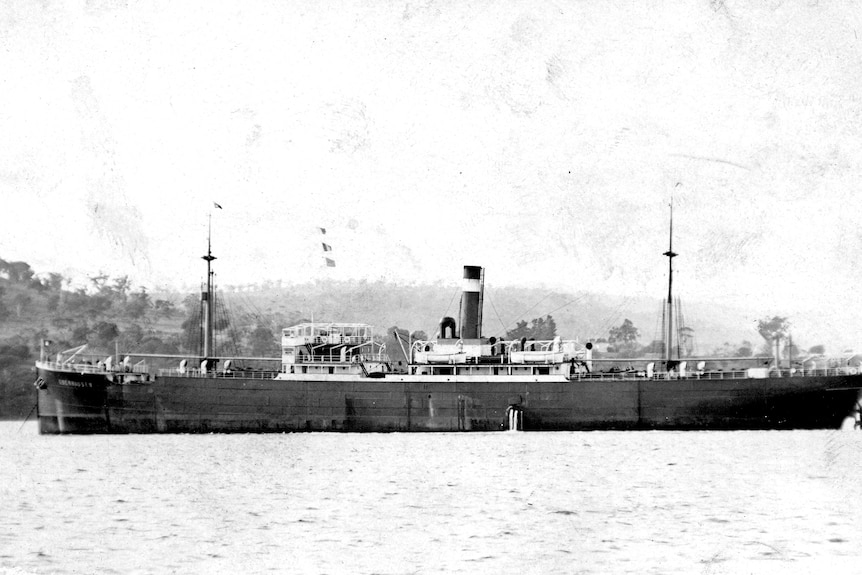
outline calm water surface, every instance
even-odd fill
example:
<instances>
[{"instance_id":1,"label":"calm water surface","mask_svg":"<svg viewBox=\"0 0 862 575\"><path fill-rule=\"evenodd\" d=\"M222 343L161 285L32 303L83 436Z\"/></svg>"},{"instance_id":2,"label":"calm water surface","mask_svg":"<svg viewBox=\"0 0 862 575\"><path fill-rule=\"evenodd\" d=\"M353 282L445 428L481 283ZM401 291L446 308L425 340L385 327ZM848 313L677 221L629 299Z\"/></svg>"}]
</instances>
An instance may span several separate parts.
<instances>
[{"instance_id":1,"label":"calm water surface","mask_svg":"<svg viewBox=\"0 0 862 575\"><path fill-rule=\"evenodd\" d=\"M35 424L0 423L0 573L611 573L753 573L862 572L862 432L613 432L569 433L193 435L38 437Z\"/></svg>"}]
</instances>

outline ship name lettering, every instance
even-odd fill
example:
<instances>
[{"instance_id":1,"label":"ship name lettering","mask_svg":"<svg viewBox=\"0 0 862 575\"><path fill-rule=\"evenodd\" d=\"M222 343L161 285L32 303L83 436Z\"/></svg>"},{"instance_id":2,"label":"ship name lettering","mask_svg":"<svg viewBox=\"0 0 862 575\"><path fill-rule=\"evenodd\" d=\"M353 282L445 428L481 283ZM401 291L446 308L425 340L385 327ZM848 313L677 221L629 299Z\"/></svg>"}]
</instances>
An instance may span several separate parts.
<instances>
[{"instance_id":1,"label":"ship name lettering","mask_svg":"<svg viewBox=\"0 0 862 575\"><path fill-rule=\"evenodd\" d=\"M66 379L60 378L58 380L58 384L62 386L72 387L89 388L93 387L91 382L74 381Z\"/></svg>"}]
</instances>

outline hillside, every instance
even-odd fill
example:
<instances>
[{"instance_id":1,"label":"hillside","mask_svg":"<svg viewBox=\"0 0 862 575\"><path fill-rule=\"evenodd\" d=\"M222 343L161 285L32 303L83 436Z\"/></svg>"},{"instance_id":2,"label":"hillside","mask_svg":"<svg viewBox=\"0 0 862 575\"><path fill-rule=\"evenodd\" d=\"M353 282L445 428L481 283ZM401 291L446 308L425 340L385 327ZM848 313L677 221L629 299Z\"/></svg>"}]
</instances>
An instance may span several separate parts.
<instances>
[{"instance_id":1,"label":"hillside","mask_svg":"<svg viewBox=\"0 0 862 575\"><path fill-rule=\"evenodd\" d=\"M394 325L411 331L423 331L432 337L442 316L458 317L460 285L443 283L402 285L381 282L347 281L342 282L320 282L274 286L227 286L222 297L232 309L242 309L261 318L282 318L282 323L271 324L274 331L287 325L288 318L303 318L318 321L357 321L372 324L382 332ZM547 289L486 286L483 316L483 335L501 337L519 322L551 314L556 322L557 332L561 337L585 341L608 337L610 329L629 319L640 329L640 342L645 345L659 337L662 303L659 298L622 298L586 292L568 293ZM698 353L710 353L725 342L737 342L757 336L752 330L746 330L744 314L738 310L718 309L702 305L692 305L686 310L687 324L695 331Z\"/></svg>"}]
</instances>

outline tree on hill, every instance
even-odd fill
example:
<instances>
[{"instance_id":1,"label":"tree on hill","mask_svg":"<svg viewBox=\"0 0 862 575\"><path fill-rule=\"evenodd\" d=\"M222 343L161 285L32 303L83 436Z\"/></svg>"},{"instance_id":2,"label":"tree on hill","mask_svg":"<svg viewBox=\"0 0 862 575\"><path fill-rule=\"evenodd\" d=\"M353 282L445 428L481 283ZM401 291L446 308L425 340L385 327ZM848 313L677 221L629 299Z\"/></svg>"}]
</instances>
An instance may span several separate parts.
<instances>
[{"instance_id":1,"label":"tree on hill","mask_svg":"<svg viewBox=\"0 0 862 575\"><path fill-rule=\"evenodd\" d=\"M529 324L524 320L517 322L515 328L506 332L505 339L510 340L519 340L525 338L539 340L552 340L556 335L556 323L550 314L544 317L534 318Z\"/></svg>"},{"instance_id":2,"label":"tree on hill","mask_svg":"<svg viewBox=\"0 0 862 575\"><path fill-rule=\"evenodd\" d=\"M112 299L106 295L102 294L96 294L89 297L86 304L87 310L86 309L87 316L91 319L96 319L108 313L113 304Z\"/></svg>"},{"instance_id":3,"label":"tree on hill","mask_svg":"<svg viewBox=\"0 0 862 575\"><path fill-rule=\"evenodd\" d=\"M54 291L61 291L64 279L64 278L61 274L52 272L48 274L48 278L44 281L50 290Z\"/></svg>"},{"instance_id":4,"label":"tree on hill","mask_svg":"<svg viewBox=\"0 0 862 575\"><path fill-rule=\"evenodd\" d=\"M87 338L89 343L96 348L109 351L121 333L116 323L104 321L98 321L92 328Z\"/></svg>"},{"instance_id":5,"label":"tree on hill","mask_svg":"<svg viewBox=\"0 0 862 575\"><path fill-rule=\"evenodd\" d=\"M821 355L825 353L825 346L821 344L820 344L810 347L807 353L814 355Z\"/></svg>"},{"instance_id":6,"label":"tree on hill","mask_svg":"<svg viewBox=\"0 0 862 575\"><path fill-rule=\"evenodd\" d=\"M637 341L640 335L638 330L629 319L625 319L621 325L610 329L608 341L613 345L617 352L630 353L634 352L637 347Z\"/></svg>"},{"instance_id":7,"label":"tree on hill","mask_svg":"<svg viewBox=\"0 0 862 575\"><path fill-rule=\"evenodd\" d=\"M124 276L115 279L113 285L110 290L113 293L117 295L118 299L125 301L127 295L131 288L131 283L128 276Z\"/></svg>"},{"instance_id":8,"label":"tree on hill","mask_svg":"<svg viewBox=\"0 0 862 575\"><path fill-rule=\"evenodd\" d=\"M776 316L770 318L764 318L758 321L757 326L757 332L766 340L765 352L771 355L775 353L776 346L780 344L781 340L787 337L790 329L790 323L786 317Z\"/></svg>"},{"instance_id":9,"label":"tree on hill","mask_svg":"<svg viewBox=\"0 0 862 575\"><path fill-rule=\"evenodd\" d=\"M10 262L0 259L0 273L6 275L11 282L29 284L33 278L34 272L26 262L19 261L17 262Z\"/></svg>"},{"instance_id":10,"label":"tree on hill","mask_svg":"<svg viewBox=\"0 0 862 575\"><path fill-rule=\"evenodd\" d=\"M124 311L132 318L137 320L144 316L151 307L150 298L145 288L140 288L139 291L132 293L129 297L124 296L125 301Z\"/></svg>"},{"instance_id":11,"label":"tree on hill","mask_svg":"<svg viewBox=\"0 0 862 575\"><path fill-rule=\"evenodd\" d=\"M85 342L91 332L91 328L86 321L84 323L73 326L71 334L71 341L77 344Z\"/></svg>"},{"instance_id":12,"label":"tree on hill","mask_svg":"<svg viewBox=\"0 0 862 575\"><path fill-rule=\"evenodd\" d=\"M754 350L753 344L750 341L746 340L736 349L736 355L739 357L749 357L753 356Z\"/></svg>"},{"instance_id":13,"label":"tree on hill","mask_svg":"<svg viewBox=\"0 0 862 575\"><path fill-rule=\"evenodd\" d=\"M692 327L684 326L679 328L678 332L680 357L689 357L693 355L694 349L694 331Z\"/></svg>"},{"instance_id":14,"label":"tree on hill","mask_svg":"<svg viewBox=\"0 0 862 575\"><path fill-rule=\"evenodd\" d=\"M280 347L278 339L269 326L259 322L254 329L249 335L249 343L251 355L257 357L277 357L280 353Z\"/></svg>"},{"instance_id":15,"label":"tree on hill","mask_svg":"<svg viewBox=\"0 0 862 575\"><path fill-rule=\"evenodd\" d=\"M174 316L177 312L176 308L173 302L168 300L158 299L154 301L153 307L158 317L165 318L170 318Z\"/></svg>"},{"instance_id":16,"label":"tree on hill","mask_svg":"<svg viewBox=\"0 0 862 575\"><path fill-rule=\"evenodd\" d=\"M790 343L785 346L782 351L782 357L787 358L800 358L800 349L794 344Z\"/></svg>"},{"instance_id":17,"label":"tree on hill","mask_svg":"<svg viewBox=\"0 0 862 575\"><path fill-rule=\"evenodd\" d=\"M31 371L33 359L30 354L30 348L18 338L13 338L0 344L0 418L25 418L35 400L32 384L33 378Z\"/></svg>"},{"instance_id":18,"label":"tree on hill","mask_svg":"<svg viewBox=\"0 0 862 575\"><path fill-rule=\"evenodd\" d=\"M767 342L771 342L776 338L783 338L787 336L790 327L790 323L786 317L775 316L771 318L764 318L758 321L757 326L757 331Z\"/></svg>"},{"instance_id":19,"label":"tree on hill","mask_svg":"<svg viewBox=\"0 0 862 575\"><path fill-rule=\"evenodd\" d=\"M742 357L742 358L754 356L754 345L749 340L745 340L740 343L725 342L720 346L713 349L710 355L718 357Z\"/></svg>"},{"instance_id":20,"label":"tree on hill","mask_svg":"<svg viewBox=\"0 0 862 575\"><path fill-rule=\"evenodd\" d=\"M5 287L0 286L0 320L6 319L10 315L10 311L5 303L4 298L6 291Z\"/></svg>"},{"instance_id":21,"label":"tree on hill","mask_svg":"<svg viewBox=\"0 0 862 575\"><path fill-rule=\"evenodd\" d=\"M138 353L159 354L179 354L181 350L179 348L173 341L166 341L159 337L154 335L147 335L138 345L136 350Z\"/></svg>"},{"instance_id":22,"label":"tree on hill","mask_svg":"<svg viewBox=\"0 0 862 575\"><path fill-rule=\"evenodd\" d=\"M22 314L29 306L33 300L32 296L28 293L24 292L20 292L14 296L13 301L15 308L16 317L21 318Z\"/></svg>"},{"instance_id":23,"label":"tree on hill","mask_svg":"<svg viewBox=\"0 0 862 575\"><path fill-rule=\"evenodd\" d=\"M640 350L641 354L663 355L665 351L665 346L664 341L660 340L654 340Z\"/></svg>"},{"instance_id":24,"label":"tree on hill","mask_svg":"<svg viewBox=\"0 0 862 575\"><path fill-rule=\"evenodd\" d=\"M133 323L123 330L120 335L120 344L122 349L132 351L137 349L145 336L143 328L138 323Z\"/></svg>"}]
</instances>

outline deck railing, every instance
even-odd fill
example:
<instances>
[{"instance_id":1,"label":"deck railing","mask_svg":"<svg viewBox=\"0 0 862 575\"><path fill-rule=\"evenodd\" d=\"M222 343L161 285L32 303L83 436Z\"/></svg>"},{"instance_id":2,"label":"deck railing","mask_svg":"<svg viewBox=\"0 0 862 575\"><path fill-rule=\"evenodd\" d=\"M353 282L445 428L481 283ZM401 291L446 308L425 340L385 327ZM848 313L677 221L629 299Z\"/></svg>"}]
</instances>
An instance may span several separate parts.
<instances>
[{"instance_id":1,"label":"deck railing","mask_svg":"<svg viewBox=\"0 0 862 575\"><path fill-rule=\"evenodd\" d=\"M589 380L599 379L604 380L674 380L678 379L685 380L713 380L736 379L759 379L827 376L839 376L854 375L860 372L855 368L842 367L836 368L771 370L765 378L752 378L747 370L735 371L713 371L707 372L687 371L685 375L681 377L678 373L654 373L651 377L647 377L646 372L642 371L606 372L594 372L587 374L574 374L570 379Z\"/></svg>"},{"instance_id":2,"label":"deck railing","mask_svg":"<svg viewBox=\"0 0 862 575\"><path fill-rule=\"evenodd\" d=\"M281 372L270 370L213 370L205 371L198 369L187 369L182 371L178 368L170 368L168 369L158 369L158 375L162 377L181 377L196 378L259 379L264 380L273 379Z\"/></svg>"},{"instance_id":3,"label":"deck railing","mask_svg":"<svg viewBox=\"0 0 862 575\"><path fill-rule=\"evenodd\" d=\"M112 365L108 370L105 365L101 363L73 362L39 361L37 365L46 369L50 369L60 371L73 371L79 373L92 373L97 374L120 373L137 373L144 374L149 372L149 366L145 364L135 364L127 367L121 363Z\"/></svg>"},{"instance_id":4,"label":"deck railing","mask_svg":"<svg viewBox=\"0 0 862 575\"><path fill-rule=\"evenodd\" d=\"M361 345L370 345L374 342L372 337L368 336L362 336L330 335L326 336L316 335L308 335L286 336L282 336L282 343L293 347L301 345L320 345L324 344L335 345L348 345L352 346Z\"/></svg>"},{"instance_id":5,"label":"deck railing","mask_svg":"<svg viewBox=\"0 0 862 575\"><path fill-rule=\"evenodd\" d=\"M349 363L372 362L389 362L391 358L386 354L378 353L376 354L361 354L347 355L343 361L340 354L310 355L305 355L296 358L296 365L307 364L305 365L324 363Z\"/></svg>"}]
</instances>

